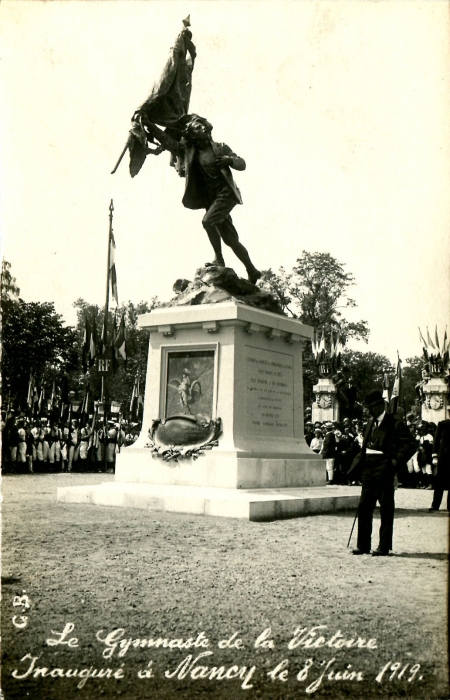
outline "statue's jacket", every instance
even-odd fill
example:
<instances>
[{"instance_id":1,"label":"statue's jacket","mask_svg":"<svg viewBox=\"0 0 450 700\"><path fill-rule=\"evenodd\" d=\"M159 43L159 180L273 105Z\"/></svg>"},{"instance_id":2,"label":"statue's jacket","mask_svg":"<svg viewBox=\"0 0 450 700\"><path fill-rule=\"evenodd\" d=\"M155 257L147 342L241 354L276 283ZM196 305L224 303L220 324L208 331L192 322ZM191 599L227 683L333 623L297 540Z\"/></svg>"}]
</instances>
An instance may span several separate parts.
<instances>
[{"instance_id":1,"label":"statue's jacket","mask_svg":"<svg viewBox=\"0 0 450 700\"><path fill-rule=\"evenodd\" d=\"M206 199L201 179L197 176L196 157L196 147L190 144L186 144L183 140L179 142L174 139L154 125L151 125L153 134L163 146L177 158L176 168L180 176L185 177L185 190L182 201L183 205L187 208L192 209L208 208L210 202ZM235 154L227 144L210 141L211 147L216 157L225 156L233 158L233 168L242 171L246 168L245 160ZM220 171L225 183L236 200L236 204L243 204L240 191L235 182L229 166L224 166Z\"/></svg>"}]
</instances>

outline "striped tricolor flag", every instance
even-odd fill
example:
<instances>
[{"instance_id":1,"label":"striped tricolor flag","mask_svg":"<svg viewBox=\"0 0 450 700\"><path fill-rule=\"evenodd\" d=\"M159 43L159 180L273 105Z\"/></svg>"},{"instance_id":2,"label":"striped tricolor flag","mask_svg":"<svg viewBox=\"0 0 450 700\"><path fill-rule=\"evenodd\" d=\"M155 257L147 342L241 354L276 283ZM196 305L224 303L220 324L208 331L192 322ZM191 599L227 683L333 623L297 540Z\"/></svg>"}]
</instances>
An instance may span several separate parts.
<instances>
[{"instance_id":1,"label":"striped tricolor flag","mask_svg":"<svg viewBox=\"0 0 450 700\"><path fill-rule=\"evenodd\" d=\"M113 297L118 305L117 275L116 274L115 258L116 246L114 236L111 229L110 236L110 241L109 264L109 271L111 287L111 292Z\"/></svg>"}]
</instances>

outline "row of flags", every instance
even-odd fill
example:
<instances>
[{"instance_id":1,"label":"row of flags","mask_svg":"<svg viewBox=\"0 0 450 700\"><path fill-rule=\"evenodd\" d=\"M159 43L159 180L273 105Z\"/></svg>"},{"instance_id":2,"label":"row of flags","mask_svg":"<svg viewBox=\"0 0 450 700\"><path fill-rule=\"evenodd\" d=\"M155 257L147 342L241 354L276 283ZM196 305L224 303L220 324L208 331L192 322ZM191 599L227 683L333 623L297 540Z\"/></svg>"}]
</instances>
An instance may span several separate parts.
<instances>
[{"instance_id":1,"label":"row of flags","mask_svg":"<svg viewBox=\"0 0 450 700\"><path fill-rule=\"evenodd\" d=\"M330 348L327 352L324 331L322 331L322 336L316 340L312 340L312 351L317 363L323 362L327 359L334 359L339 360L342 346L339 333L336 333L335 337L332 330L330 334Z\"/></svg>"},{"instance_id":2,"label":"row of flags","mask_svg":"<svg viewBox=\"0 0 450 700\"><path fill-rule=\"evenodd\" d=\"M69 405L69 398L68 383L66 378L63 379L60 389L57 392L55 380L53 381L52 388L48 396L46 393L46 388L44 385L39 388L32 374L30 374L26 401L29 412L32 416L37 417L44 415L51 415L60 410L62 416L65 408Z\"/></svg>"},{"instance_id":3,"label":"row of flags","mask_svg":"<svg viewBox=\"0 0 450 700\"><path fill-rule=\"evenodd\" d=\"M441 360L445 363L448 361L450 348L450 337L447 336L447 327L445 330L440 342L437 329L437 325L435 329L434 341L431 337L428 328L426 330L427 338L426 340L419 326L419 333L420 339L423 345L423 350L426 361Z\"/></svg>"},{"instance_id":4,"label":"row of flags","mask_svg":"<svg viewBox=\"0 0 450 700\"><path fill-rule=\"evenodd\" d=\"M94 414L95 419L97 416L99 403L93 400L90 384L88 381L81 403L70 399L67 378L64 377L60 387L56 389L56 381L53 382L51 391L47 394L45 386L38 387L32 374L30 376L27 395L28 413L34 418L45 416L70 420L75 413L82 427L87 421L88 416ZM129 408L129 420L138 421L142 419L143 411L143 391L139 377L137 376L134 383ZM121 406L116 402L111 402L116 408Z\"/></svg>"}]
</instances>

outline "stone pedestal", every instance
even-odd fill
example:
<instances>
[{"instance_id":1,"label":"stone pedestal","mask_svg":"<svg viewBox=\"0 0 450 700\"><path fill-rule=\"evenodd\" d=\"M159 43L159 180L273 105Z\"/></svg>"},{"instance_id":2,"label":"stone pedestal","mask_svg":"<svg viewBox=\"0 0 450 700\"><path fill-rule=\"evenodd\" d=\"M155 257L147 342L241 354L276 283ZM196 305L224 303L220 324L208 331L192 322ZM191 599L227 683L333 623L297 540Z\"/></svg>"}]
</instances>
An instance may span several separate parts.
<instances>
[{"instance_id":1,"label":"stone pedestal","mask_svg":"<svg viewBox=\"0 0 450 700\"><path fill-rule=\"evenodd\" d=\"M124 481L229 488L250 488L319 485L325 483L322 465L305 443L303 425L302 358L301 341L311 337L313 329L280 315L231 302L221 304L157 309L139 318L139 326L151 330L142 433L137 442L117 456L116 481ZM189 458L167 463L157 457L152 459L148 444L148 433L153 420L184 412L182 398L171 385L180 382L185 364L189 365L191 386L199 380L205 401L195 400L188 410L194 415L199 411L214 419L221 419L223 431L219 438L219 444L196 459Z\"/></svg>"},{"instance_id":2,"label":"stone pedestal","mask_svg":"<svg viewBox=\"0 0 450 700\"><path fill-rule=\"evenodd\" d=\"M337 397L337 390L335 385L331 378L319 378L318 383L312 387L315 394L315 400L312 406L312 422L318 421L322 422L327 421L339 421L340 414L339 407L339 403Z\"/></svg>"},{"instance_id":3,"label":"stone pedestal","mask_svg":"<svg viewBox=\"0 0 450 700\"><path fill-rule=\"evenodd\" d=\"M251 307L235 301L222 303L157 309L139 317L139 326L150 330L150 341L142 431L138 441L118 454L114 485L58 489L58 499L62 501L128 506L264 520L355 506L356 494L337 490L333 494L327 486L323 459L310 451L304 439L303 418L302 341L312 338L314 329L279 314ZM217 427L220 421L222 434L208 435L208 425ZM148 435L156 420L152 448ZM179 459L167 459L175 454Z\"/></svg>"},{"instance_id":4,"label":"stone pedestal","mask_svg":"<svg viewBox=\"0 0 450 700\"><path fill-rule=\"evenodd\" d=\"M447 408L449 404L448 385L443 377L431 377L427 383L423 386L423 390L425 397L425 401L422 405L421 410L421 417L424 421L437 423L448 418L448 413Z\"/></svg>"}]
</instances>

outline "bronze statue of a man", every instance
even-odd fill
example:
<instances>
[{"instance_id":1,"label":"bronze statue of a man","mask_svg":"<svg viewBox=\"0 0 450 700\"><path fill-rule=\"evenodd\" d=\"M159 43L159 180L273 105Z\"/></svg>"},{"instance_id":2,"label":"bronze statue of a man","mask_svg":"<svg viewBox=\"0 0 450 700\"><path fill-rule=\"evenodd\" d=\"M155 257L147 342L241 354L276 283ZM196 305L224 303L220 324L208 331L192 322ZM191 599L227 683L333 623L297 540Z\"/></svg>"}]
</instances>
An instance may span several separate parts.
<instances>
[{"instance_id":1,"label":"bronze statue of a man","mask_svg":"<svg viewBox=\"0 0 450 700\"><path fill-rule=\"evenodd\" d=\"M230 213L236 204L243 204L240 192L233 178L230 168L243 171L246 166L245 161L234 153L226 144L212 141L212 125L204 118L194 114L186 116L184 129L180 142L148 121L145 126L150 136L155 138L163 147L171 152L176 159L176 167L180 175L185 177L185 191L182 201L184 206L191 209L207 209L202 222L213 248L215 256L212 263L206 263L207 266L225 266L222 250L222 241L231 248L237 257L245 266L249 281L254 284L261 278L261 272L253 265L247 250L239 240L238 234L233 224Z\"/></svg>"}]
</instances>

